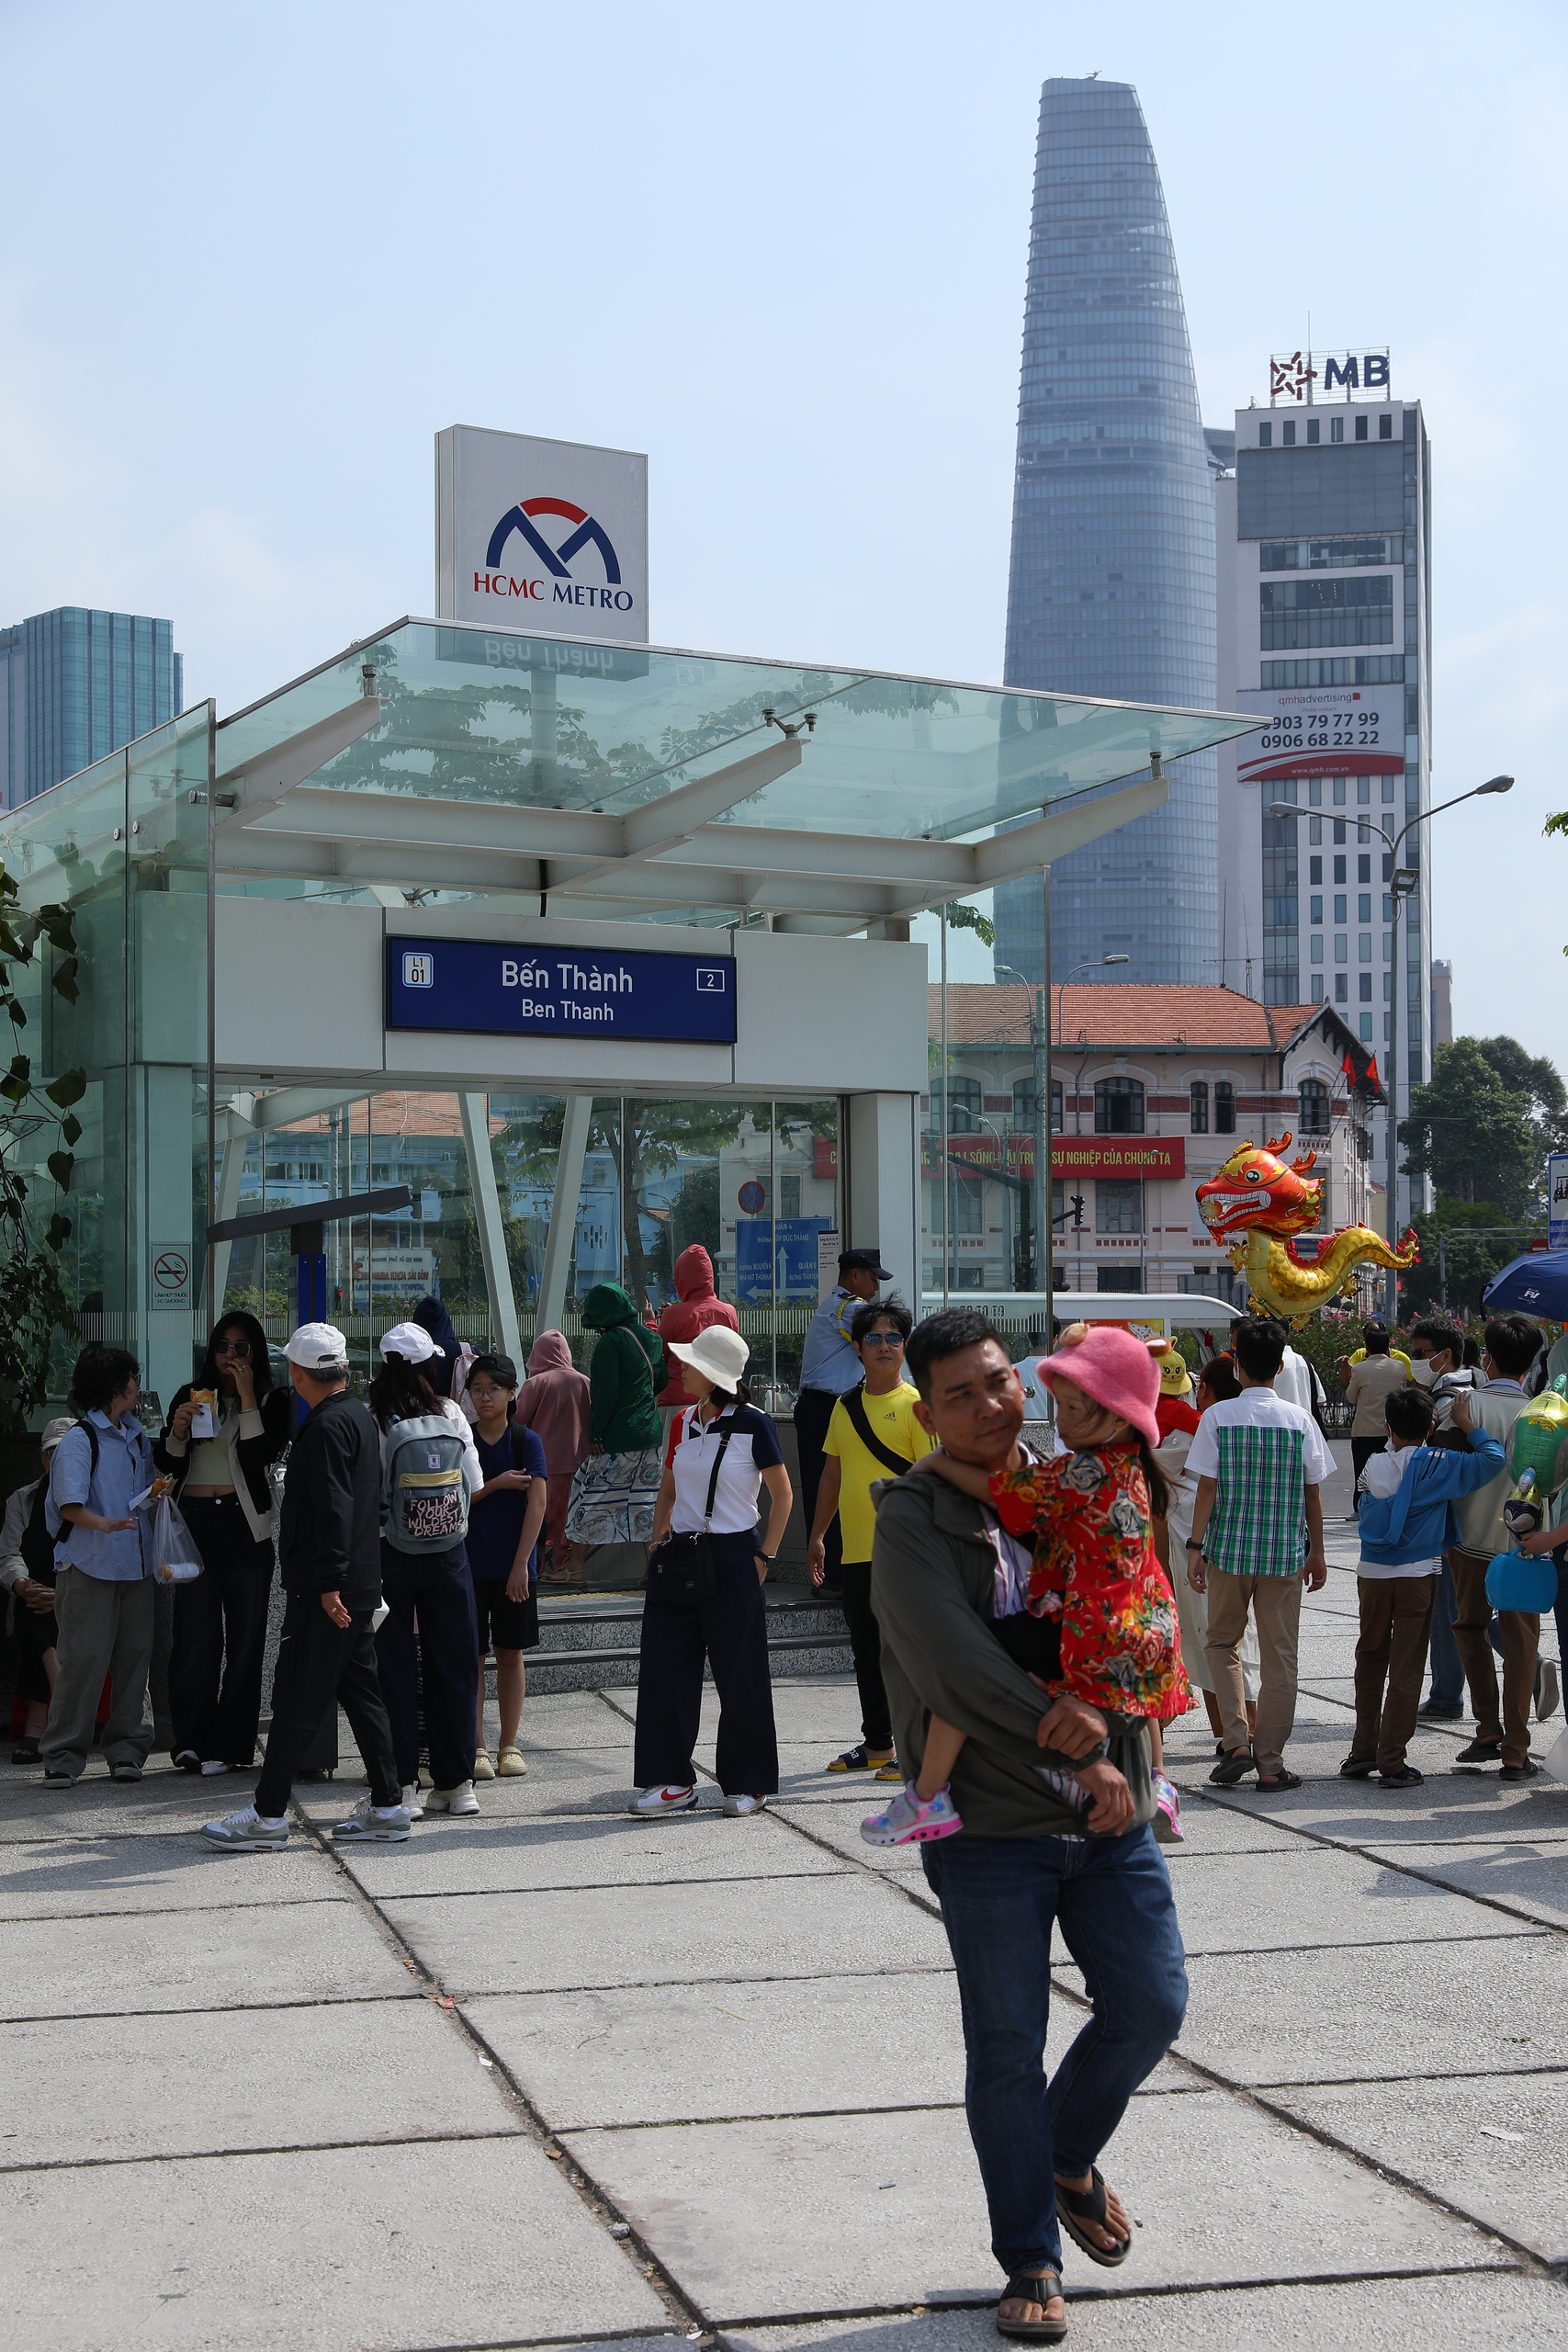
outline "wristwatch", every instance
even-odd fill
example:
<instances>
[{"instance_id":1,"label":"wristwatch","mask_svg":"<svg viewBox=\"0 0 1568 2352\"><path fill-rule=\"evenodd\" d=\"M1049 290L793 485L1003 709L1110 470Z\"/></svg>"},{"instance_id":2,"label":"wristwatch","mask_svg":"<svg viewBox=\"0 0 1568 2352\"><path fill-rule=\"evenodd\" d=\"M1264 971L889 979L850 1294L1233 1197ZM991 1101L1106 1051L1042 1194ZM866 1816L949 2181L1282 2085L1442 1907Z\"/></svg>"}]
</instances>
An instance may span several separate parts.
<instances>
[{"instance_id":1,"label":"wristwatch","mask_svg":"<svg viewBox=\"0 0 1568 2352\"><path fill-rule=\"evenodd\" d=\"M1186 1541L1186 1548L1190 1550L1197 1550L1201 1552L1202 1548L1203 1538L1190 1536Z\"/></svg>"}]
</instances>

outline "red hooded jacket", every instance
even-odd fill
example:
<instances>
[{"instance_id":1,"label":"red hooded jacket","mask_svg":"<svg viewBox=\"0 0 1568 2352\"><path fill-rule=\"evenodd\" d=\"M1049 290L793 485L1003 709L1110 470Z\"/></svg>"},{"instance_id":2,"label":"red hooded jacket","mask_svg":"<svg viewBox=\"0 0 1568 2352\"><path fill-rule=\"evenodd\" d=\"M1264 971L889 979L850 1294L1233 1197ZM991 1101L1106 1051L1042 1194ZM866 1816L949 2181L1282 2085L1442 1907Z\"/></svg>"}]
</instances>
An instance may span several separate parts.
<instances>
[{"instance_id":1,"label":"red hooded jacket","mask_svg":"<svg viewBox=\"0 0 1568 2352\"><path fill-rule=\"evenodd\" d=\"M716 1295L712 1260L705 1246L694 1244L683 1250L674 1263L674 1281L679 1298L663 1308L659 1322L659 1338L668 1345L672 1341L688 1344L705 1329L716 1324L739 1330L737 1309ZM660 1407L683 1407L691 1401L682 1385L681 1360L669 1357L670 1377L655 1400Z\"/></svg>"}]
</instances>

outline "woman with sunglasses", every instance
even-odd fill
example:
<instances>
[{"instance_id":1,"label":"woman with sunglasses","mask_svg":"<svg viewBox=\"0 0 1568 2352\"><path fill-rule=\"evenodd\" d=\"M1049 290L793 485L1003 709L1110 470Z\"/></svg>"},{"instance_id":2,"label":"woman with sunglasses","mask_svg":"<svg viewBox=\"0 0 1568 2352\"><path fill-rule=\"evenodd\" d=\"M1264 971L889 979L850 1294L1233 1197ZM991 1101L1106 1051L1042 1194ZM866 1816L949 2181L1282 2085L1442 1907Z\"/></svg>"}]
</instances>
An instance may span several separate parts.
<instances>
[{"instance_id":1,"label":"woman with sunglasses","mask_svg":"<svg viewBox=\"0 0 1568 2352\"><path fill-rule=\"evenodd\" d=\"M153 1448L155 1463L176 1481L176 1498L204 1563L203 1575L175 1589L169 1697L175 1764L208 1775L251 1769L254 1761L269 1596L275 1563L270 1467L285 1453L295 1427L293 1391L273 1385L265 1336L254 1315L234 1311L213 1329L197 1381L176 1391L164 1430ZM216 1392L216 1435L193 1436L192 1424L198 1409L193 1388Z\"/></svg>"}]
</instances>

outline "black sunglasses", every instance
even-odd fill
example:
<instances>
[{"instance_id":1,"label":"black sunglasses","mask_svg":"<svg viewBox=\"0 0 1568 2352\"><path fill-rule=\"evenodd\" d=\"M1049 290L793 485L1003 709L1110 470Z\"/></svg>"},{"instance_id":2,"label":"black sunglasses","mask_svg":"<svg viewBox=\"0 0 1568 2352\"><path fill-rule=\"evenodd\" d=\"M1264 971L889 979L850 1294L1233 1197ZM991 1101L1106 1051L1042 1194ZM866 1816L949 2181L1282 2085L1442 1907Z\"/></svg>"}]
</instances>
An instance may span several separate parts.
<instances>
[{"instance_id":1,"label":"black sunglasses","mask_svg":"<svg viewBox=\"0 0 1568 2352\"><path fill-rule=\"evenodd\" d=\"M230 1355L241 1360L248 1360L252 1352L252 1346L248 1340L222 1338L216 1343L214 1352L216 1356Z\"/></svg>"}]
</instances>

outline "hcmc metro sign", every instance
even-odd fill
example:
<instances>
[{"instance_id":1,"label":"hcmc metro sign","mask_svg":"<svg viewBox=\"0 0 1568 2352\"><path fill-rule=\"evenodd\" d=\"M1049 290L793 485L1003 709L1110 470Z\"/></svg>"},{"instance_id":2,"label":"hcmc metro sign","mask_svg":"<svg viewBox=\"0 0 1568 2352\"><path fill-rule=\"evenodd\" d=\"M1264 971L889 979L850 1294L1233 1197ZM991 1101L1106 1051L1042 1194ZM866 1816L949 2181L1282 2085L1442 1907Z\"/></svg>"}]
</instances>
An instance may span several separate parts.
<instances>
[{"instance_id":1,"label":"hcmc metro sign","mask_svg":"<svg viewBox=\"0 0 1568 2352\"><path fill-rule=\"evenodd\" d=\"M436 612L439 618L536 629L639 644L648 642L647 458L634 453L456 425L436 435Z\"/></svg>"}]
</instances>

